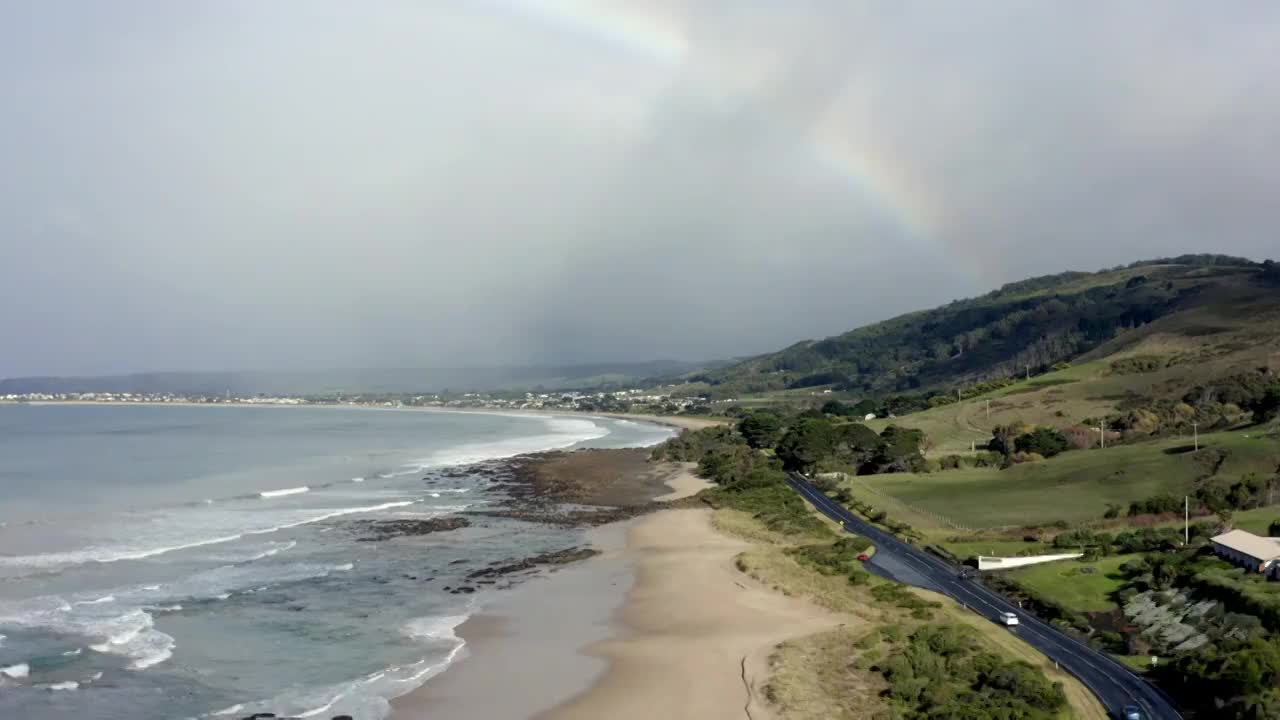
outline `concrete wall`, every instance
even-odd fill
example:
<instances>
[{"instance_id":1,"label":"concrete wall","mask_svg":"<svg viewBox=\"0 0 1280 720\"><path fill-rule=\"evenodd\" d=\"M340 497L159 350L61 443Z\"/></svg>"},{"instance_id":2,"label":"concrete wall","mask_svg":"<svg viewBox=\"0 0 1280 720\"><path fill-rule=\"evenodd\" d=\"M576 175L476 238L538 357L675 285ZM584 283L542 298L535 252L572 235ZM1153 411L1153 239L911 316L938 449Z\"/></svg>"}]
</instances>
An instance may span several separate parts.
<instances>
[{"instance_id":1,"label":"concrete wall","mask_svg":"<svg viewBox=\"0 0 1280 720\"><path fill-rule=\"evenodd\" d=\"M1000 557L978 556L978 567L979 571L1008 569L1019 567L1082 557L1083 553L1071 553L1067 554L1061 554L1006 558Z\"/></svg>"}]
</instances>

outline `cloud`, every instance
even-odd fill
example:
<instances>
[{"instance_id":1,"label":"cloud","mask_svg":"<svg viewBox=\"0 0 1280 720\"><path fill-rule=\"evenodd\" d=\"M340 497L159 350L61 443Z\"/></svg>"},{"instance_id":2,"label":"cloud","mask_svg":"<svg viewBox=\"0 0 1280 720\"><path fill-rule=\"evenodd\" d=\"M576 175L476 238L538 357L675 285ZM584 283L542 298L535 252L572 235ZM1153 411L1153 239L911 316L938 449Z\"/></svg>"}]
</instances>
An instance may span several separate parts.
<instances>
[{"instance_id":1,"label":"cloud","mask_svg":"<svg viewBox=\"0 0 1280 720\"><path fill-rule=\"evenodd\" d=\"M724 3L537 0L415 3L387 1L358 7L340 2L221 3L206 8L138 1L97 7L12 6L0 11L0 77L17 111L0 115L0 306L0 332L22 339L0 358L0 375L138 370L490 364L663 357L706 358L760 351L974 293L1023 276L1188 251L1223 251L1263 257L1274 244L1280 171L1270 159L1280 129L1276 8L1258 2L1223 11L1191 1L1083 8L1044 3L939 6L935 3Z\"/></svg>"}]
</instances>

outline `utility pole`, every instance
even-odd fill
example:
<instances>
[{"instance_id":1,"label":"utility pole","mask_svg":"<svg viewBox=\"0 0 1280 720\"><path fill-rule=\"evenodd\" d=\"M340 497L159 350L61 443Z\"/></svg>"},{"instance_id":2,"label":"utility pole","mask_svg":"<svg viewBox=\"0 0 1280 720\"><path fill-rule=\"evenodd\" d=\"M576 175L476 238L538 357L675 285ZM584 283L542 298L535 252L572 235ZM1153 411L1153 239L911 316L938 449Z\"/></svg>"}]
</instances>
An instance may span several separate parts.
<instances>
[{"instance_id":1,"label":"utility pole","mask_svg":"<svg viewBox=\"0 0 1280 720\"><path fill-rule=\"evenodd\" d=\"M1026 380L1028 380L1029 382L1030 376L1030 367L1028 364L1026 367L1025 365L1026 376Z\"/></svg>"},{"instance_id":2,"label":"utility pole","mask_svg":"<svg viewBox=\"0 0 1280 720\"><path fill-rule=\"evenodd\" d=\"M1184 545L1189 545L1189 496L1184 496Z\"/></svg>"},{"instance_id":3,"label":"utility pole","mask_svg":"<svg viewBox=\"0 0 1280 720\"><path fill-rule=\"evenodd\" d=\"M986 399L985 403L986 407L986 419L989 420L990 416L990 399Z\"/></svg>"},{"instance_id":4,"label":"utility pole","mask_svg":"<svg viewBox=\"0 0 1280 720\"><path fill-rule=\"evenodd\" d=\"M1195 451L1198 451L1198 422L1192 422L1193 428L1193 446Z\"/></svg>"},{"instance_id":5,"label":"utility pole","mask_svg":"<svg viewBox=\"0 0 1280 720\"><path fill-rule=\"evenodd\" d=\"M1105 450L1105 420L1101 420L1099 428L1100 432L1100 448Z\"/></svg>"}]
</instances>

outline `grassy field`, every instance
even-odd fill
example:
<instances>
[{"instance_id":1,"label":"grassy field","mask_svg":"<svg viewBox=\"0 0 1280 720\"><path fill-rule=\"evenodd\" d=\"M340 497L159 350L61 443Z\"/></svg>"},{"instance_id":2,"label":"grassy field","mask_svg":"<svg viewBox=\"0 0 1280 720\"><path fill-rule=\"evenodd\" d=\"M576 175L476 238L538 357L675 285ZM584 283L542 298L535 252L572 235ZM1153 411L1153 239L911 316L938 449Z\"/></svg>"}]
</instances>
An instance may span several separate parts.
<instances>
[{"instance_id":1,"label":"grassy field","mask_svg":"<svg viewBox=\"0 0 1280 720\"><path fill-rule=\"evenodd\" d=\"M1126 508L1129 502L1163 493L1181 494L1189 491L1204 469L1189 453L1176 452L1187 443L1177 438L1096 450L1072 451L1042 462L1021 464L1007 469L973 468L925 474L895 474L853 478L851 491L873 503L878 494L912 509L922 528L947 529L947 522L972 529L1041 524L1060 520L1075 523L1101 519L1109 502ZM1229 453L1218 474L1232 479L1250 471L1270 475L1280 463L1280 443L1238 431L1202 435L1201 447L1221 448ZM930 519L931 514L947 520Z\"/></svg>"},{"instance_id":2,"label":"grassy field","mask_svg":"<svg viewBox=\"0 0 1280 720\"><path fill-rule=\"evenodd\" d=\"M990 439L993 427L1020 421L1029 425L1063 427L1079 423L1086 418L1102 416L1113 411L1119 391L1095 394L1088 387L1092 381L1104 379L1107 363L1095 362L1035 377L977 397L896 418L872 420L867 424L878 432L891 423L919 429L926 433L929 444L928 454L933 457L950 454L968 454L975 443L980 450Z\"/></svg>"},{"instance_id":3,"label":"grassy field","mask_svg":"<svg viewBox=\"0 0 1280 720\"><path fill-rule=\"evenodd\" d=\"M1110 595L1121 588L1123 579L1118 570L1123 563L1138 556L1130 555L1119 555L1102 558L1092 562L1064 561L1043 564L1010 571L1010 577L1028 589L1059 602L1066 608L1082 612L1104 612L1115 608L1115 604Z\"/></svg>"},{"instance_id":4,"label":"grassy field","mask_svg":"<svg viewBox=\"0 0 1280 720\"><path fill-rule=\"evenodd\" d=\"M1040 554L1049 554L1058 552L1046 543L1034 542L1027 542L1022 540L1000 538L1002 539L979 539L959 541L951 541L943 540L938 543L962 560L977 556L1013 557L1021 553Z\"/></svg>"}]
</instances>

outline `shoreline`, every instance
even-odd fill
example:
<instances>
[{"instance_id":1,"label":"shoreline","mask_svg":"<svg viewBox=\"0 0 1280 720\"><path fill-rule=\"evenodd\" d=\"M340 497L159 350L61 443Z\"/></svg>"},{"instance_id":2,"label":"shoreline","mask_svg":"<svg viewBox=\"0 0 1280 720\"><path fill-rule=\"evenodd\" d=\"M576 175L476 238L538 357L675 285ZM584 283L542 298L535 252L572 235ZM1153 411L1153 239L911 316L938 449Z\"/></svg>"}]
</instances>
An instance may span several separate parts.
<instances>
[{"instance_id":1,"label":"shoreline","mask_svg":"<svg viewBox=\"0 0 1280 720\"><path fill-rule=\"evenodd\" d=\"M606 418L648 423L681 429L696 430L726 424L730 421L698 416L673 416L604 412L583 412L568 410L519 409L495 408L457 408L426 406L388 406L330 403L206 403L183 401L168 402L142 401L135 402L127 401L59 400L54 401L40 400L36 401L0 401L0 405L54 406L64 405L75 406L208 407L238 407L288 409L303 408L339 408L365 410L481 414L494 414L512 416L578 418Z\"/></svg>"},{"instance_id":2,"label":"shoreline","mask_svg":"<svg viewBox=\"0 0 1280 720\"><path fill-rule=\"evenodd\" d=\"M847 619L806 600L785 595L739 572L734 561L751 544L719 532L711 525L712 510L705 508L666 509L639 519L628 533L627 551L636 563L635 580L614 620L615 635L584 650L587 655L608 660L608 670L586 691L575 696L548 712L535 715L536 720L589 720L605 717L627 720L647 720L654 717L738 720L745 716L760 720L775 717L762 691L770 675L769 658L777 644L837 627Z\"/></svg>"},{"instance_id":3,"label":"shoreline","mask_svg":"<svg viewBox=\"0 0 1280 720\"><path fill-rule=\"evenodd\" d=\"M463 659L419 688L392 701L391 720L593 720L597 718L741 718L746 707L755 720L773 717L760 694L769 674L768 659L777 643L836 627L846 619L802 599L785 596L740 572L734 564L738 554L751 545L714 529L709 508L670 508L595 529L590 540L603 554L523 585L485 608L457 630L468 646ZM708 485L686 469L669 478L671 500L689 497Z\"/></svg>"}]
</instances>

